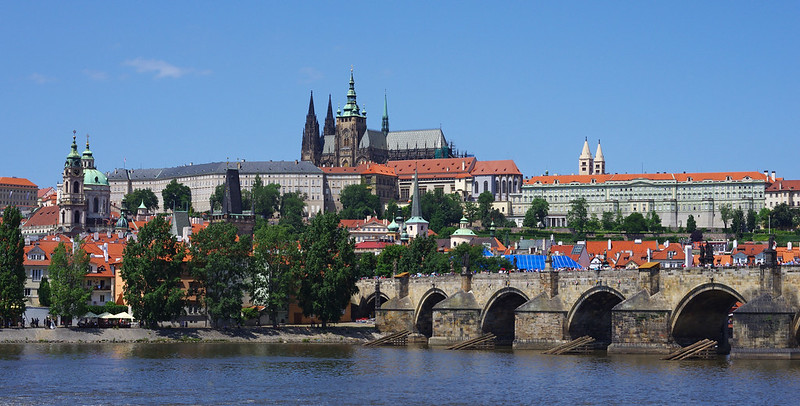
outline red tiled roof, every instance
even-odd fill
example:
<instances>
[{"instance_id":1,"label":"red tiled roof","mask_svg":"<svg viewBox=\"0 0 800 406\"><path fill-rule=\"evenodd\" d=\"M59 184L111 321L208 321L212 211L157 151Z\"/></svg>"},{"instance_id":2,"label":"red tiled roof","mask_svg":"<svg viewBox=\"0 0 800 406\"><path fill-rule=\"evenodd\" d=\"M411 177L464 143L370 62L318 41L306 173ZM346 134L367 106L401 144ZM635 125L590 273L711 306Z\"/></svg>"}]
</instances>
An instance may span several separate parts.
<instances>
[{"instance_id":1,"label":"red tiled roof","mask_svg":"<svg viewBox=\"0 0 800 406\"><path fill-rule=\"evenodd\" d=\"M386 165L374 163L364 163L354 167L320 167L321 170L327 174L377 174L391 176L396 176L394 169Z\"/></svg>"},{"instance_id":2,"label":"red tiled roof","mask_svg":"<svg viewBox=\"0 0 800 406\"><path fill-rule=\"evenodd\" d=\"M382 249L388 245L393 244L393 243L382 241L366 241L355 244L355 249Z\"/></svg>"},{"instance_id":3,"label":"red tiled roof","mask_svg":"<svg viewBox=\"0 0 800 406\"><path fill-rule=\"evenodd\" d=\"M477 161L474 166L473 170L469 173L474 176L479 175L523 175L515 164L513 160L496 160L494 161Z\"/></svg>"},{"instance_id":4,"label":"red tiled roof","mask_svg":"<svg viewBox=\"0 0 800 406\"><path fill-rule=\"evenodd\" d=\"M472 170L477 159L471 156L466 158L454 158L432 159L391 161L387 162L387 166L393 168L398 177L405 179L410 179L413 175L416 168L420 179L428 179L442 177L455 177L459 174L468 173Z\"/></svg>"},{"instance_id":5,"label":"red tiled roof","mask_svg":"<svg viewBox=\"0 0 800 406\"><path fill-rule=\"evenodd\" d=\"M43 197L52 193L55 193L55 189L52 187L46 187L48 188L43 188L38 190L37 194L37 198L41 199Z\"/></svg>"},{"instance_id":6,"label":"red tiled roof","mask_svg":"<svg viewBox=\"0 0 800 406\"><path fill-rule=\"evenodd\" d=\"M31 217L24 223L23 227L29 228L31 227L58 225L58 220L59 206L47 206L39 209L35 211Z\"/></svg>"},{"instance_id":7,"label":"red tiled roof","mask_svg":"<svg viewBox=\"0 0 800 406\"><path fill-rule=\"evenodd\" d=\"M785 191L800 190L800 180L778 180L773 183L768 187L766 188L766 192L774 192Z\"/></svg>"},{"instance_id":8,"label":"red tiled roof","mask_svg":"<svg viewBox=\"0 0 800 406\"><path fill-rule=\"evenodd\" d=\"M568 175L536 176L526 179L524 183L529 185L538 184L553 184L557 181L560 184L579 183L588 184L593 182L602 183L616 181L629 181L637 179L652 180L674 180L677 182L686 182L690 179L694 182L704 181L708 180L715 181L725 181L729 176L731 180L743 180L747 178L761 180L767 180L763 173L755 172L711 172L709 173L667 173L645 174L612 174L590 175Z\"/></svg>"},{"instance_id":9,"label":"red tiled roof","mask_svg":"<svg viewBox=\"0 0 800 406\"><path fill-rule=\"evenodd\" d=\"M21 186L37 188L38 189L37 185L36 185L29 180L25 178L7 177L0 177L0 185L9 186Z\"/></svg>"}]
</instances>

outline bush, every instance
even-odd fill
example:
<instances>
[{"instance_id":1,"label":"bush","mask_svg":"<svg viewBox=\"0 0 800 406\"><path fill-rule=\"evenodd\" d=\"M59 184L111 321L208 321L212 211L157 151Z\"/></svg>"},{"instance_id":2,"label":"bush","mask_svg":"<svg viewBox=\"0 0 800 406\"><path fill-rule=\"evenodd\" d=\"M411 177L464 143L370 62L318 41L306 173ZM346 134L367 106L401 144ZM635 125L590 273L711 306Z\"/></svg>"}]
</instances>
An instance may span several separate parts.
<instances>
[{"instance_id":1,"label":"bush","mask_svg":"<svg viewBox=\"0 0 800 406\"><path fill-rule=\"evenodd\" d=\"M123 312L127 312L129 307L122 305L117 305L112 302L106 302L106 304L102 306L93 305L88 307L88 311L96 314L100 314L106 312L113 314L117 314Z\"/></svg>"}]
</instances>

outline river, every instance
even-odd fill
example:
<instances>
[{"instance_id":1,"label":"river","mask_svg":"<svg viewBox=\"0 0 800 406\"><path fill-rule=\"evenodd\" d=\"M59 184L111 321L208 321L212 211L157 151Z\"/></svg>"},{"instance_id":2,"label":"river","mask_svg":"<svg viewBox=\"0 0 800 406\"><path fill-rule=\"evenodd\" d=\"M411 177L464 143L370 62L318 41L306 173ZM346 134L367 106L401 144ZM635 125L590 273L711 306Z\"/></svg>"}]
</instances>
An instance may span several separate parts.
<instances>
[{"instance_id":1,"label":"river","mask_svg":"<svg viewBox=\"0 0 800 406\"><path fill-rule=\"evenodd\" d=\"M392 405L411 404L430 405L617 404L793 404L800 389L800 361L715 360L670 362L651 356L624 356L588 355L546 356L534 351L451 351L421 348L369 348L347 345L229 343L157 343L55 344L32 343L28 344L0 344L0 404L269 404Z\"/></svg>"}]
</instances>

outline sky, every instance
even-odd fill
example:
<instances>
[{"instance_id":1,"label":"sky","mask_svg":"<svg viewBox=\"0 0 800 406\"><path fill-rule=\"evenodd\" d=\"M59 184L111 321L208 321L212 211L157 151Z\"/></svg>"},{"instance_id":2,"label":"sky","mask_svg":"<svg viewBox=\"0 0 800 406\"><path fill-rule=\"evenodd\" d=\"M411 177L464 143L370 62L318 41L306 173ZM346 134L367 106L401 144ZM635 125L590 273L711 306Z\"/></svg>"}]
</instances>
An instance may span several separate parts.
<instances>
[{"instance_id":1,"label":"sky","mask_svg":"<svg viewBox=\"0 0 800 406\"><path fill-rule=\"evenodd\" d=\"M384 93L387 97L391 130L440 128L456 148L484 160L512 159L525 176L576 173L583 141L588 138L593 155L600 139L609 173L772 171L787 179L800 179L800 2L690 1L442 2L287 2L267 1L0 2L0 127L4 156L0 163L0 176L26 177L41 187L57 185L75 129L81 152L88 133L98 169L165 167L231 160L298 160L310 92L314 92L317 115L321 127L329 94L335 107L344 105L352 66L359 105L367 110L367 127L380 130Z\"/></svg>"}]
</instances>

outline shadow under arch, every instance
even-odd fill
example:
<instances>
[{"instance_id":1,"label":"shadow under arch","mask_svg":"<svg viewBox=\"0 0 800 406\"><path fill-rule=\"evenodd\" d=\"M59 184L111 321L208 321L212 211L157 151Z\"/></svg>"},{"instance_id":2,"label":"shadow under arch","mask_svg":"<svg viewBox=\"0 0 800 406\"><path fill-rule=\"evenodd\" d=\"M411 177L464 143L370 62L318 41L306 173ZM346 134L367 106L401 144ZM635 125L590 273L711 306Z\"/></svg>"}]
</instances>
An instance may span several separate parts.
<instances>
[{"instance_id":1,"label":"shadow under arch","mask_svg":"<svg viewBox=\"0 0 800 406\"><path fill-rule=\"evenodd\" d=\"M598 346L606 347L611 343L612 335L612 308L626 299L619 291L607 286L595 286L583 293L572 307L567 316L567 323L570 339L575 339L587 335L593 337L596 341Z\"/></svg>"},{"instance_id":2,"label":"shadow under arch","mask_svg":"<svg viewBox=\"0 0 800 406\"><path fill-rule=\"evenodd\" d=\"M432 317L433 307L440 302L447 298L447 294L442 290L438 288L431 288L423 294L415 310L415 316L414 325L417 332L429 338L433 335L433 319Z\"/></svg>"},{"instance_id":3,"label":"shadow under arch","mask_svg":"<svg viewBox=\"0 0 800 406\"><path fill-rule=\"evenodd\" d=\"M480 324L483 333L493 333L496 337L496 343L499 345L511 345L515 338L515 315L514 311L520 306L529 300L528 296L517 288L511 287L504 287L493 294L483 309Z\"/></svg>"},{"instance_id":4,"label":"shadow under arch","mask_svg":"<svg viewBox=\"0 0 800 406\"><path fill-rule=\"evenodd\" d=\"M746 303L744 297L734 289L726 285L718 283L706 283L695 287L684 296L673 311L670 322L670 334L674 341L681 346L686 346L706 338L716 340L719 344L719 352L729 352L728 340L730 336L728 328L728 314L736 302Z\"/></svg>"},{"instance_id":5,"label":"shadow under arch","mask_svg":"<svg viewBox=\"0 0 800 406\"><path fill-rule=\"evenodd\" d=\"M357 304L353 304L351 313L352 315L352 319L355 320L362 318L375 318L375 307L376 293L373 292L366 296L367 297L362 296ZM389 297L384 293L380 291L379 302L379 306L389 300Z\"/></svg>"}]
</instances>

